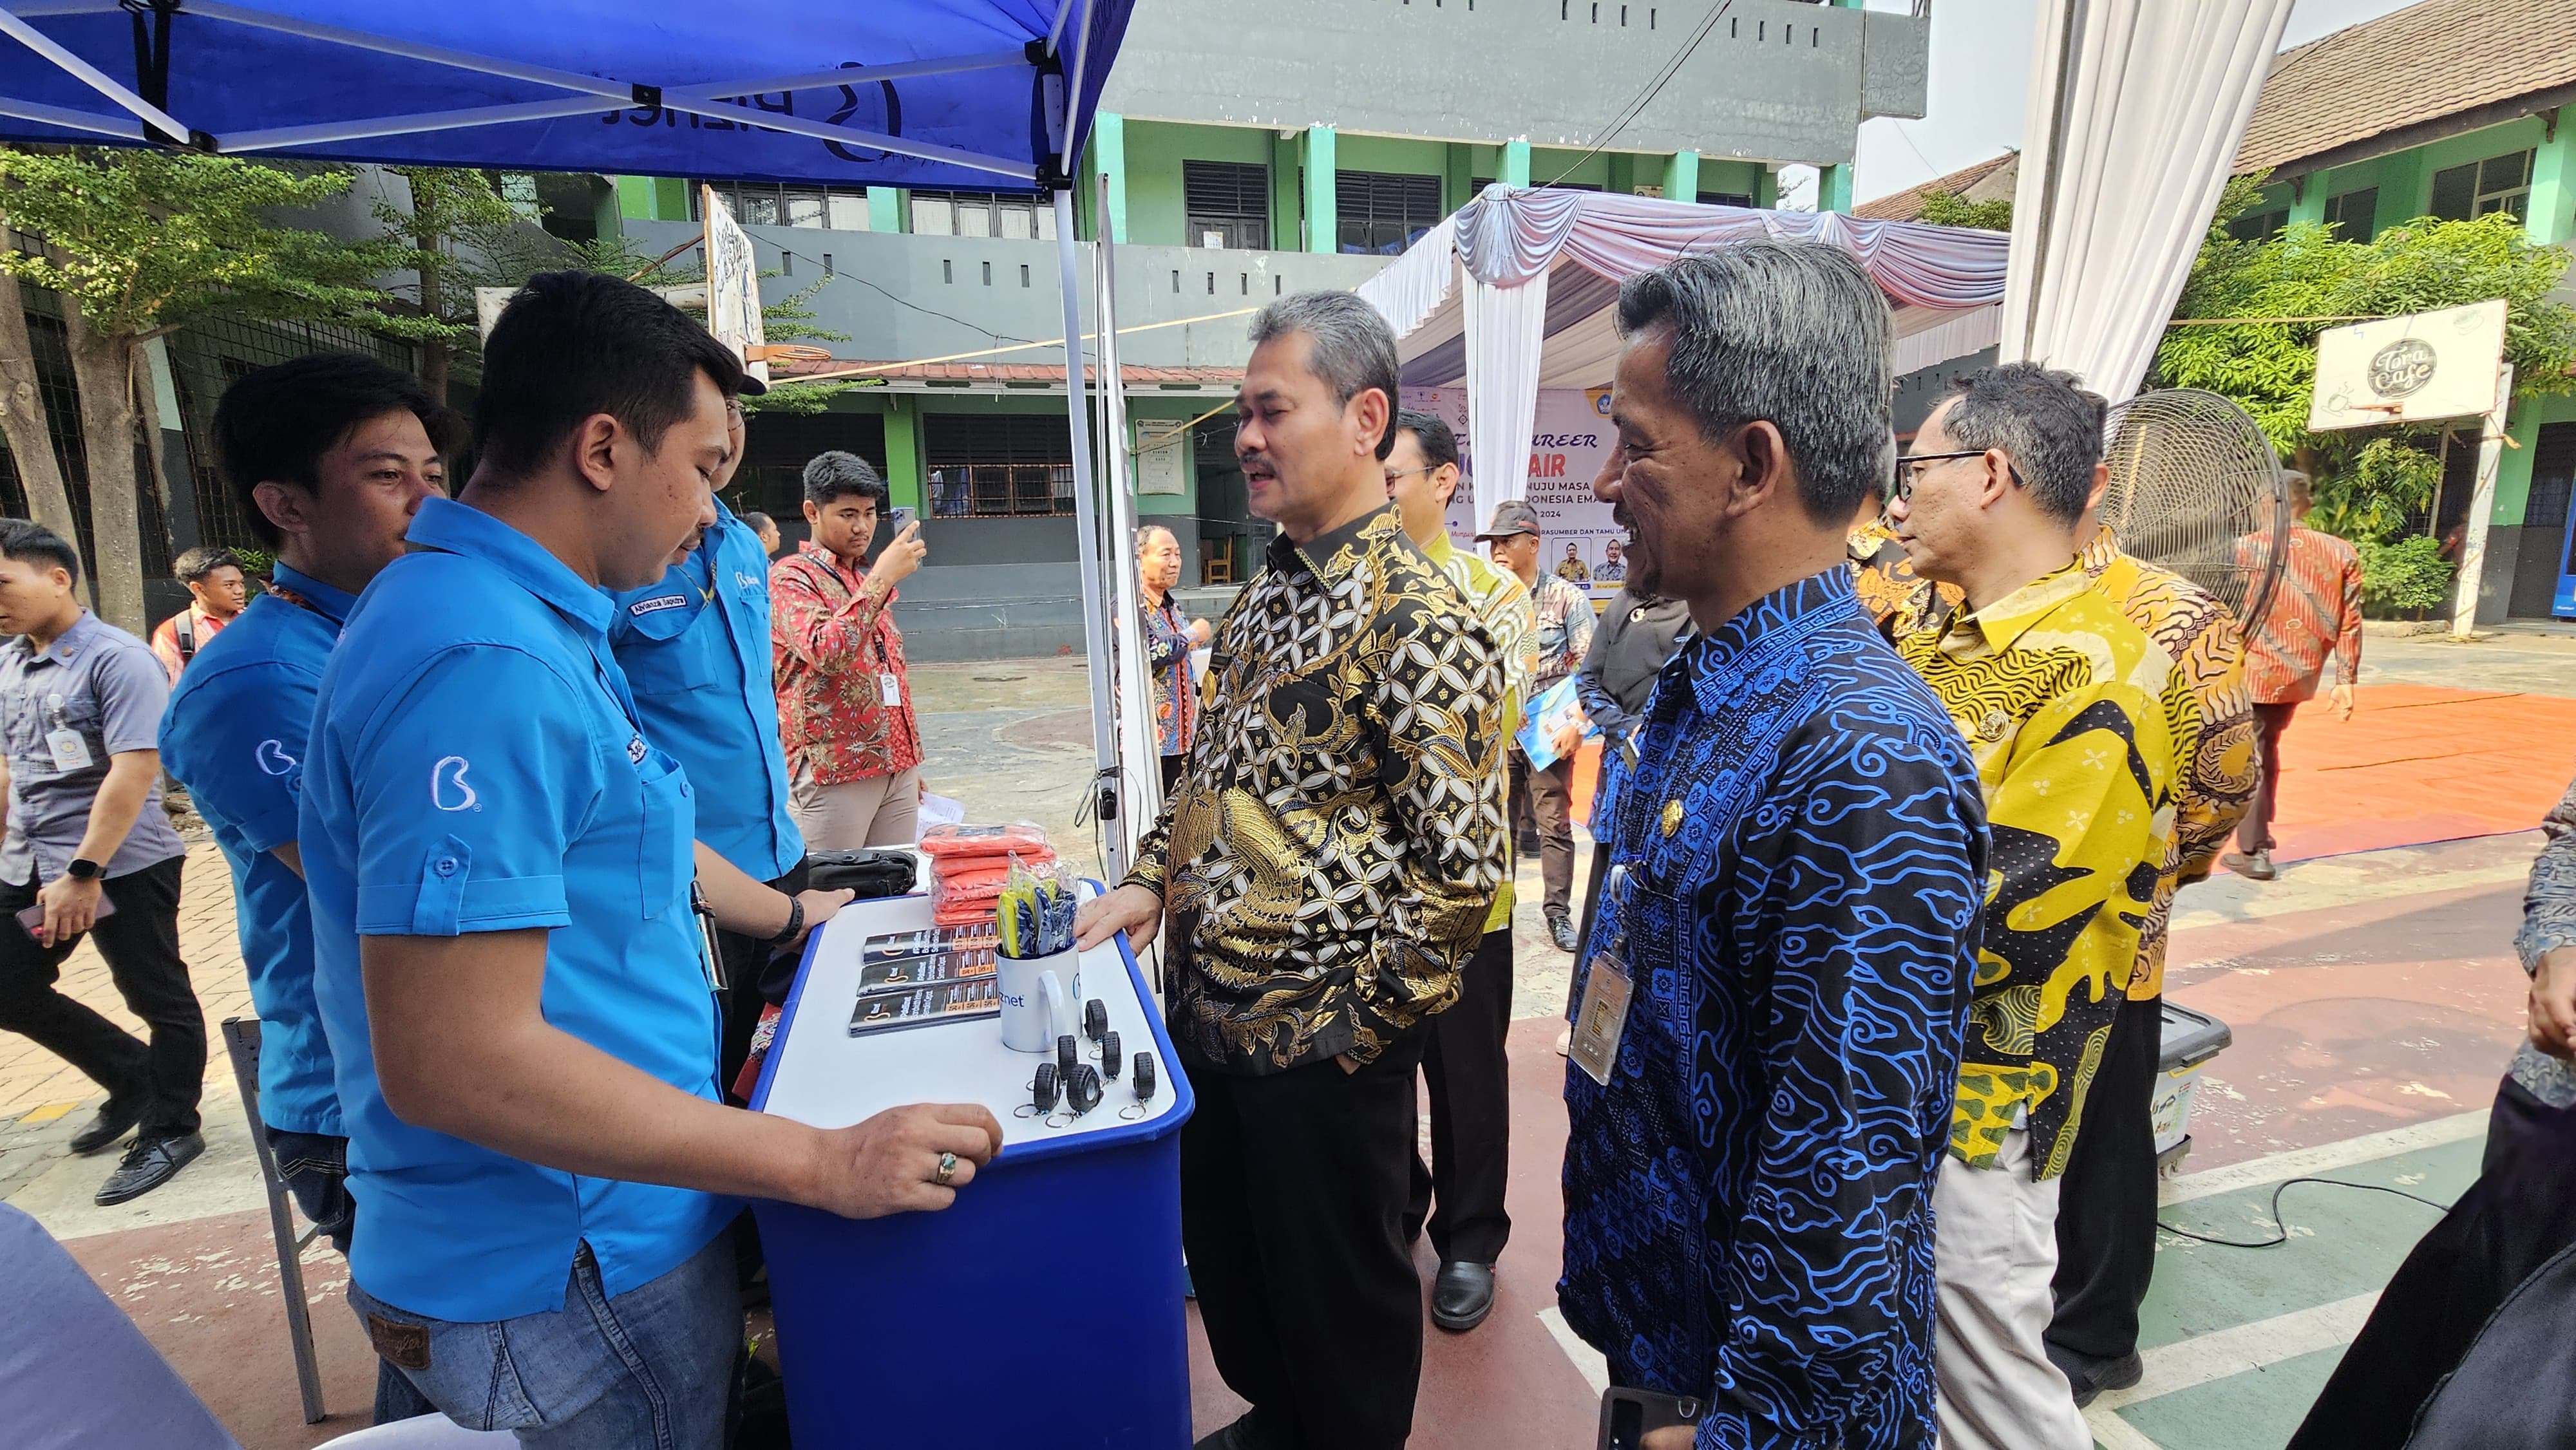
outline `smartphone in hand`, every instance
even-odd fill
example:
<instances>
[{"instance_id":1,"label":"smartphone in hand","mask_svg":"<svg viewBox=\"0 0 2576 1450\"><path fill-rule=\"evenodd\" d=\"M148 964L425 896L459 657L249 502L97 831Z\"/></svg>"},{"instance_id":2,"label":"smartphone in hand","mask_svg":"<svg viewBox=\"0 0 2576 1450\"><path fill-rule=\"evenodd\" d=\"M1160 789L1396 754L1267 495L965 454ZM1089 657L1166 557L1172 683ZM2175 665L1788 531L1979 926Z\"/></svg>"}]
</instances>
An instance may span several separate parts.
<instances>
[{"instance_id":1,"label":"smartphone in hand","mask_svg":"<svg viewBox=\"0 0 2576 1450\"><path fill-rule=\"evenodd\" d=\"M910 506L895 506L890 510L888 522L892 535L899 537L905 529L916 521L916 510Z\"/></svg>"},{"instance_id":2,"label":"smartphone in hand","mask_svg":"<svg viewBox=\"0 0 2576 1450\"><path fill-rule=\"evenodd\" d=\"M38 903L16 913L16 919L29 936L41 945L47 944L42 933L44 910L42 904ZM93 920L102 920L116 912L113 900L102 895Z\"/></svg>"}]
</instances>

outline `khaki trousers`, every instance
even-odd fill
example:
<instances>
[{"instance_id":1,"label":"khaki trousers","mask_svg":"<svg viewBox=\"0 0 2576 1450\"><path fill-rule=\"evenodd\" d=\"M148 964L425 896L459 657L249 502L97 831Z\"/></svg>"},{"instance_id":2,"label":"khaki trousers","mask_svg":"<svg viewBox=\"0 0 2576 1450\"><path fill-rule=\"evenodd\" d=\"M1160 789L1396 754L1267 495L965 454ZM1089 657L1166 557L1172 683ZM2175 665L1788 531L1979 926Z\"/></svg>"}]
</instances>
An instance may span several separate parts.
<instances>
[{"instance_id":1,"label":"khaki trousers","mask_svg":"<svg viewBox=\"0 0 2576 1450\"><path fill-rule=\"evenodd\" d=\"M816 784L806 763L800 761L792 767L790 809L810 851L908 845L918 840L919 768L829 785Z\"/></svg>"},{"instance_id":2,"label":"khaki trousers","mask_svg":"<svg viewBox=\"0 0 2576 1450\"><path fill-rule=\"evenodd\" d=\"M1936 1356L1940 1450L2091 1450L2093 1442L2066 1377L2045 1355L2044 1334L2052 1318L2059 1181L2032 1182L2027 1129L2009 1131L1993 1169L1974 1169L1945 1152L1935 1187L1938 1336Z\"/></svg>"}]
</instances>

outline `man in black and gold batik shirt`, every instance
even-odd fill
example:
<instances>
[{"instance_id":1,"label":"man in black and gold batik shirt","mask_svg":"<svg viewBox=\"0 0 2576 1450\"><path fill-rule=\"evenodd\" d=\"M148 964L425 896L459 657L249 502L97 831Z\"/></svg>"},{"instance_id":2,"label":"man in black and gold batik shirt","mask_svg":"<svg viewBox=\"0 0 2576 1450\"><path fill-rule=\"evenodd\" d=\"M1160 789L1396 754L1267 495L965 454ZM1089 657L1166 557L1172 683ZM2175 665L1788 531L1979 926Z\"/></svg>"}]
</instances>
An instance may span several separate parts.
<instances>
[{"instance_id":1,"label":"man in black and gold batik shirt","mask_svg":"<svg viewBox=\"0 0 2576 1450\"><path fill-rule=\"evenodd\" d=\"M1282 531L1215 637L1210 698L1180 780L1124 883L1085 908L1077 933L1087 946L1125 929L1138 944L1169 932L1171 1036L1198 1105L1182 1136L1182 1232L1213 1360L1250 1412L1200 1443L1221 1450L1398 1450L1409 1435L1422 1348L1421 1284L1401 1232L1413 1153L1415 1076L1433 1015L1453 1002L1504 871L1505 660L1441 569L1403 532L1384 480L1397 392L1395 341L1376 311L1348 293L1311 293L1271 305L1259 316L1238 407L1236 446L1252 510Z\"/></svg>"},{"instance_id":2,"label":"man in black and gold batik shirt","mask_svg":"<svg viewBox=\"0 0 2576 1450\"><path fill-rule=\"evenodd\" d=\"M1929 683L1966 739L1978 773L1991 840L1987 896L1949 1148L1937 1186L1938 1424L1942 1450L2087 1450L2092 1442L2068 1378L2046 1355L2060 1185L2131 978L2173 827L2174 750L2163 695L2174 665L2162 648L2091 585L2074 543L2102 453L2102 410L2070 375L2016 362L1966 377L1924 423L1900 469L1889 516L1917 574L1962 590L1960 613L1899 635L1897 651Z\"/></svg>"}]
</instances>

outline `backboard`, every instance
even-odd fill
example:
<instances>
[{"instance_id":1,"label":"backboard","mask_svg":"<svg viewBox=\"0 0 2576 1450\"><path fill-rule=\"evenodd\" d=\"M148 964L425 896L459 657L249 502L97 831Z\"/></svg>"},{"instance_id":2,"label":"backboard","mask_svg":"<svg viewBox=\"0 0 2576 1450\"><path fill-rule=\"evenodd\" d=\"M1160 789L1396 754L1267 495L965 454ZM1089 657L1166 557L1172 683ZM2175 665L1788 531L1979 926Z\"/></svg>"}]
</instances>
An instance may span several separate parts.
<instances>
[{"instance_id":1,"label":"backboard","mask_svg":"<svg viewBox=\"0 0 2576 1450\"><path fill-rule=\"evenodd\" d=\"M2506 302L2498 300L2335 328L2319 333L2317 370L2308 427L2313 432L2484 415L2493 407L2506 323Z\"/></svg>"},{"instance_id":2,"label":"backboard","mask_svg":"<svg viewBox=\"0 0 2576 1450\"><path fill-rule=\"evenodd\" d=\"M765 384L770 379L764 354L751 351L765 344L757 266L750 238L733 218L721 195L710 186L702 186L702 212L705 225L707 328L715 337L746 357L746 372Z\"/></svg>"}]
</instances>

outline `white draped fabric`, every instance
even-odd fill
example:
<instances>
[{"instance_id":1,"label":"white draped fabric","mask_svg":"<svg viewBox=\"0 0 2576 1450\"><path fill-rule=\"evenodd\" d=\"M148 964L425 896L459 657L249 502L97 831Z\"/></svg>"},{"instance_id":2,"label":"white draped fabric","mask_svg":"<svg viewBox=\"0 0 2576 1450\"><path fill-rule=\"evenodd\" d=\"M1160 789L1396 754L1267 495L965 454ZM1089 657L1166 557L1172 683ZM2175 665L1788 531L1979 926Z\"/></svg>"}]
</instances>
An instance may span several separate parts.
<instances>
[{"instance_id":1,"label":"white draped fabric","mask_svg":"<svg viewBox=\"0 0 2576 1450\"><path fill-rule=\"evenodd\" d=\"M2075 372L2116 404L2137 392L2208 225L2292 8L2292 0L2042 0L2035 41L2000 341L2004 360L2034 359Z\"/></svg>"},{"instance_id":2,"label":"white draped fabric","mask_svg":"<svg viewBox=\"0 0 2576 1450\"><path fill-rule=\"evenodd\" d=\"M1766 239L1838 245L1858 258L1895 307L1899 375L1994 345L2005 281L2007 238L1997 233L1821 214L1779 212L1602 193L1491 187L1358 289L1396 330L1406 385L1467 386L1477 519L1505 499L1525 497L1529 438L1539 389L1596 387L1608 383L1619 347L1612 316L1620 280L1687 254Z\"/></svg>"}]
</instances>

